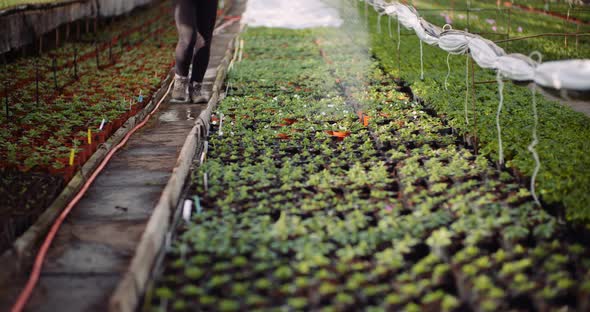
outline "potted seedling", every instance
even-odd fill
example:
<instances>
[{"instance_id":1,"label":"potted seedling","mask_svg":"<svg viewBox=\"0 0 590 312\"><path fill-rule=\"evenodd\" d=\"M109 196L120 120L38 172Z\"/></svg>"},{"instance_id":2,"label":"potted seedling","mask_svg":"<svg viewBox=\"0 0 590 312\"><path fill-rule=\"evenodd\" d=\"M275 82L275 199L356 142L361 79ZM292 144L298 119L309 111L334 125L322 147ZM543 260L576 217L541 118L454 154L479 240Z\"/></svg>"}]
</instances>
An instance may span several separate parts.
<instances>
[{"instance_id":1,"label":"potted seedling","mask_svg":"<svg viewBox=\"0 0 590 312\"><path fill-rule=\"evenodd\" d=\"M450 256L448 251L448 247L452 245L452 234L445 228L441 228L441 229L434 231L431 235L426 242L430 247L433 252L439 257L444 260L448 261Z\"/></svg>"}]
</instances>

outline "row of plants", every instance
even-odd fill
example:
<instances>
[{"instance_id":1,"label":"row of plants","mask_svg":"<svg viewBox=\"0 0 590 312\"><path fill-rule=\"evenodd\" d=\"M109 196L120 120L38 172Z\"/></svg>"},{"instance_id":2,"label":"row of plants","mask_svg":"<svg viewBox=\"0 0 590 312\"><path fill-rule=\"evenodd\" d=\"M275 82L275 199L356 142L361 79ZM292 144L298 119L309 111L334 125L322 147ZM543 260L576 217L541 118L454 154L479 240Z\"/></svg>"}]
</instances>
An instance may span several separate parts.
<instances>
[{"instance_id":1,"label":"row of plants","mask_svg":"<svg viewBox=\"0 0 590 312\"><path fill-rule=\"evenodd\" d=\"M18 89L29 84L33 84L38 80L43 81L47 80L53 83L55 72L58 79L72 78L75 66L87 61L94 62L95 67L106 67L124 50L135 41L141 40L143 36L148 36L152 27L156 27L155 23L162 20L164 16L155 10L142 10L134 14L135 18L131 19L122 19L115 22L105 23L101 20L81 20L69 25L69 38L62 38L66 41L62 46L39 55L18 58L5 65L5 70L0 73L0 81L6 84L7 89ZM95 22L103 24L100 32L95 32ZM4 97L6 91L1 89L0 94ZM159 8L164 8L164 3L158 3ZM65 84L58 82L58 89ZM78 74L85 72L78 68ZM67 77L62 77L67 73Z\"/></svg>"},{"instance_id":2,"label":"row of plants","mask_svg":"<svg viewBox=\"0 0 590 312\"><path fill-rule=\"evenodd\" d=\"M342 13L351 23L345 25L345 31L351 33L351 39L363 46L367 46L370 54L379 59L381 67L388 73L401 78L414 94L423 100L440 116L444 116L450 126L459 133L478 137L478 152L498 162L498 135L496 129L496 113L498 105L498 87L496 83L475 84L475 90L469 81L466 87L466 56L449 56L439 48L424 45L424 79L421 80L421 63L418 38L411 32L402 30L399 57L395 22L392 22L393 34L389 37L387 19L381 19L381 33L377 26L378 16L369 8L368 21L364 19L366 9L362 3L356 7L339 1ZM556 209L565 220L584 225L590 218L590 197L586 191L590 186L590 158L587 154L590 119L582 114L572 111L569 107L536 94L539 120L538 130L540 141L537 148L542 164L536 185L538 194L547 205L561 207ZM504 89L505 104L501 116L501 122L504 152L507 160L506 166L522 177L531 176L536 165L528 149L530 142L534 119L532 108L532 94L530 89L507 83ZM560 59L587 58L590 44L588 40L580 38L578 49L564 48L563 38L540 37L532 40L515 41L506 46L507 51L528 54L532 51L540 51L544 61ZM526 15L512 15L512 25L523 25L529 35L562 31L563 24L548 16ZM496 81L494 72L475 67L475 81ZM462 29L467 27L466 20L456 19L453 28ZM428 16L427 20L440 25L444 24L443 17ZM467 122L465 108L466 102L468 107L468 118L472 123ZM470 24L472 28L477 24L472 17ZM474 97L475 113L471 104ZM469 69L470 81L473 70ZM432 8L437 8L438 4L432 4ZM487 23L480 19L480 23Z\"/></svg>"},{"instance_id":3,"label":"row of plants","mask_svg":"<svg viewBox=\"0 0 590 312\"><path fill-rule=\"evenodd\" d=\"M513 4L525 7L544 11L548 13L558 14L567 18L575 18L585 22L590 22L590 7L584 1L576 0L553 0L549 1L535 0L519 0L517 1L513 1Z\"/></svg>"},{"instance_id":4,"label":"row of plants","mask_svg":"<svg viewBox=\"0 0 590 312\"><path fill-rule=\"evenodd\" d=\"M579 276L590 277L590 250L567 233L557 220L534 204L528 191L507 172L498 172L484 156L471 154L443 119L428 114L423 106L409 99L373 58L339 29L290 30L250 28L242 35L245 42L244 60L228 75L228 93L213 117L206 161L192 172L188 199L193 201L192 217L178 228L158 276L147 295L144 311L218 310L223 311L292 310L443 311L531 309L546 311L561 309L587 310L590 285Z\"/></svg>"},{"instance_id":5,"label":"row of plants","mask_svg":"<svg viewBox=\"0 0 590 312\"><path fill-rule=\"evenodd\" d=\"M140 37L131 40L129 45L117 54L117 59L108 67L97 70L93 59L80 60L78 64L79 73L76 80L72 79L70 68L64 68L58 72L61 87L58 92L54 92L52 79L41 80L37 86L35 82L10 90L10 116L3 115L1 119L0 154L2 168L13 168L23 171L47 172L51 174L63 175L66 180L70 178L76 166L81 165L96 149L98 144L102 143L130 117L149 102L152 93L158 88L161 81L166 75L171 64L170 52L175 40L175 31L171 24L171 16L166 14L154 23L151 33L142 32ZM159 14L161 9L169 9L169 2L160 5L141 15L146 16ZM71 149L76 149L75 166L69 165ZM41 94L38 106L36 103L37 89ZM128 27L128 22L122 21L120 27ZM99 57L104 57L108 51L103 51ZM66 51L71 47L64 47L61 51ZM92 136L89 141L89 130Z\"/></svg>"},{"instance_id":6,"label":"row of plants","mask_svg":"<svg viewBox=\"0 0 590 312\"><path fill-rule=\"evenodd\" d=\"M119 42L112 51L112 59L109 58L109 49L88 41L69 43L49 53L59 56L60 60L56 76L59 89L55 89L53 72L41 71L44 76L39 80L38 89L35 81L18 80L16 72L1 71L5 78L15 75L10 81L25 81L18 85L9 83L8 101L3 97L0 118L0 187L0 206L0 229L0 253L10 247L13 241L29 228L59 194L75 173L108 138L129 118L134 115L147 104L168 73L173 61L172 51L176 40L176 34L171 11L171 1L164 1L149 9L136 12L99 30L96 36L116 37ZM11 69L21 68L21 72L34 72L34 63L42 64L51 60L50 54L18 60L7 66ZM73 69L71 59L74 46L78 49L77 70ZM98 47L99 68L94 54Z\"/></svg>"}]
</instances>

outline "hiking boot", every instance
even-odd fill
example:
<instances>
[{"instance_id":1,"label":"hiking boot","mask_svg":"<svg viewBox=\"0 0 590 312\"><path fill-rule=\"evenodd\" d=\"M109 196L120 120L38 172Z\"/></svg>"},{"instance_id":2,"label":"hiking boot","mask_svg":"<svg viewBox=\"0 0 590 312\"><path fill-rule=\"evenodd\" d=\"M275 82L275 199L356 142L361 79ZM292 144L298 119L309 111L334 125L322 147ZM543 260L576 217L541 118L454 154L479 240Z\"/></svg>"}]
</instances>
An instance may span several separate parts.
<instances>
[{"instance_id":1,"label":"hiking boot","mask_svg":"<svg viewBox=\"0 0 590 312\"><path fill-rule=\"evenodd\" d=\"M202 89L202 83L194 82L193 82L190 89L190 94L191 102L194 103L208 103L210 97L209 93Z\"/></svg>"},{"instance_id":2,"label":"hiking boot","mask_svg":"<svg viewBox=\"0 0 590 312\"><path fill-rule=\"evenodd\" d=\"M180 76L176 73L174 79L174 84L171 97L172 97L172 102L187 102L188 100L187 91L189 84L189 78L187 77Z\"/></svg>"}]
</instances>

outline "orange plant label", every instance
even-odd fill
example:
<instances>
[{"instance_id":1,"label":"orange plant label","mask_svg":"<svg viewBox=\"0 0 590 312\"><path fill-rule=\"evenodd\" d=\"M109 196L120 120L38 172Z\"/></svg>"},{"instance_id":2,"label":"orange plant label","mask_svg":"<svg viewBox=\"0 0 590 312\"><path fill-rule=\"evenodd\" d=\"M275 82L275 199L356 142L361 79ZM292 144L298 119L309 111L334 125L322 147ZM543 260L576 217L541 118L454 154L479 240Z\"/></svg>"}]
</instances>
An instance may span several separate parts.
<instances>
[{"instance_id":1,"label":"orange plant label","mask_svg":"<svg viewBox=\"0 0 590 312\"><path fill-rule=\"evenodd\" d=\"M363 125L366 127L368 127L370 118L370 116L366 115L364 115L363 118Z\"/></svg>"}]
</instances>

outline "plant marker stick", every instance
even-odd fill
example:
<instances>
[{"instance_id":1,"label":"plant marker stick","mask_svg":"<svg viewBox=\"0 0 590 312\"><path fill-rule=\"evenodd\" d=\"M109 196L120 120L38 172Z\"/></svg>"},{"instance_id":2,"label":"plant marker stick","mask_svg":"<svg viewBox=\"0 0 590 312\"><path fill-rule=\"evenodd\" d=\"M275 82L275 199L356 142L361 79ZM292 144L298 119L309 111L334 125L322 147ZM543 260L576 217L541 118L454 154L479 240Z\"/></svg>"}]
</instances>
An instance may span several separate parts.
<instances>
[{"instance_id":1,"label":"plant marker stick","mask_svg":"<svg viewBox=\"0 0 590 312\"><path fill-rule=\"evenodd\" d=\"M202 207L201 205L199 196L195 195L193 198L194 203L195 201L196 210L197 214L201 214L202 212Z\"/></svg>"},{"instance_id":2,"label":"plant marker stick","mask_svg":"<svg viewBox=\"0 0 590 312\"><path fill-rule=\"evenodd\" d=\"M182 212L183 220L184 218L185 222L189 222L191 217L192 205L192 201L187 199L187 200L184 201L184 204Z\"/></svg>"},{"instance_id":3,"label":"plant marker stick","mask_svg":"<svg viewBox=\"0 0 590 312\"><path fill-rule=\"evenodd\" d=\"M99 130L102 131L105 124L106 120L107 119L103 118L100 125Z\"/></svg>"},{"instance_id":4,"label":"plant marker stick","mask_svg":"<svg viewBox=\"0 0 590 312\"><path fill-rule=\"evenodd\" d=\"M76 149L72 148L70 154L69 160L69 164L70 166L74 166L75 150Z\"/></svg>"},{"instance_id":5,"label":"plant marker stick","mask_svg":"<svg viewBox=\"0 0 590 312\"><path fill-rule=\"evenodd\" d=\"M204 144L203 152L202 152L200 160L200 165L202 166L206 158L206 157L208 150L208 141L205 141Z\"/></svg>"},{"instance_id":6,"label":"plant marker stick","mask_svg":"<svg viewBox=\"0 0 590 312\"><path fill-rule=\"evenodd\" d=\"M206 192L208 192L208 174L206 173L204 173L203 177L204 183L204 187Z\"/></svg>"},{"instance_id":7,"label":"plant marker stick","mask_svg":"<svg viewBox=\"0 0 590 312\"><path fill-rule=\"evenodd\" d=\"M92 133L91 128L88 128L87 133L87 138L88 144L92 144Z\"/></svg>"},{"instance_id":8,"label":"plant marker stick","mask_svg":"<svg viewBox=\"0 0 590 312\"><path fill-rule=\"evenodd\" d=\"M138 98L138 102L141 103L143 102L143 99L142 90L140 90Z\"/></svg>"},{"instance_id":9,"label":"plant marker stick","mask_svg":"<svg viewBox=\"0 0 590 312\"><path fill-rule=\"evenodd\" d=\"M223 136L222 125L223 127L223 113L221 113L220 116L220 123L219 132L219 136Z\"/></svg>"}]
</instances>

